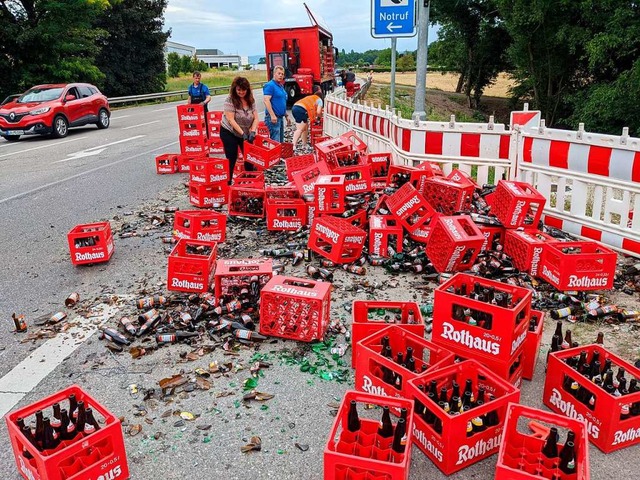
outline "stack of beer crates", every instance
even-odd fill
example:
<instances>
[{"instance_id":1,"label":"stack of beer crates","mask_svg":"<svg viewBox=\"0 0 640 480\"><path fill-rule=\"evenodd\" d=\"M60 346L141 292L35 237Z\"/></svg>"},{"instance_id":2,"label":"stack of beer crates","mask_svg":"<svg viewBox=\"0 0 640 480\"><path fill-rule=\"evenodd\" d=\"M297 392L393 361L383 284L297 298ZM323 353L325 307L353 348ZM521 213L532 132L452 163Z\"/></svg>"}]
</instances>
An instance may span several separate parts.
<instances>
[{"instance_id":1,"label":"stack of beer crates","mask_svg":"<svg viewBox=\"0 0 640 480\"><path fill-rule=\"evenodd\" d=\"M186 105L179 105L177 109L179 128L179 136L180 150L181 154L178 160L178 170L181 172L189 172L189 162L191 159L207 155L209 151L208 138L205 120L205 114L203 105L197 104L188 104Z\"/></svg>"}]
</instances>

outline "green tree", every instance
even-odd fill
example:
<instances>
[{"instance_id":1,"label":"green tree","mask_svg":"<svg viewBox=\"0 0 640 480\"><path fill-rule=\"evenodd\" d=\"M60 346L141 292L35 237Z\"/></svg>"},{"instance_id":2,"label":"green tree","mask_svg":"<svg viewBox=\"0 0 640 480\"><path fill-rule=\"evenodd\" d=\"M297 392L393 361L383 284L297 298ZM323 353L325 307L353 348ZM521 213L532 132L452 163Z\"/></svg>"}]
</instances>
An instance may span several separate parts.
<instances>
[{"instance_id":1,"label":"green tree","mask_svg":"<svg viewBox=\"0 0 640 480\"><path fill-rule=\"evenodd\" d=\"M102 86L105 76L95 65L95 58L99 51L97 39L104 36L105 32L95 26L96 19L109 4L108 0L65 0L0 0L0 65L2 73L0 77L0 93L5 94L19 92L35 84L57 82L86 81Z\"/></svg>"},{"instance_id":2,"label":"green tree","mask_svg":"<svg viewBox=\"0 0 640 480\"><path fill-rule=\"evenodd\" d=\"M399 57L397 61L397 70L402 71L415 71L415 59L413 53L407 52Z\"/></svg>"},{"instance_id":3,"label":"green tree","mask_svg":"<svg viewBox=\"0 0 640 480\"><path fill-rule=\"evenodd\" d=\"M181 58L181 69L180 69L182 73L188 74L193 72L193 64L192 62L193 58L187 55L183 55Z\"/></svg>"},{"instance_id":4,"label":"green tree","mask_svg":"<svg viewBox=\"0 0 640 480\"><path fill-rule=\"evenodd\" d=\"M509 36L503 25L496 6L496 0L457 0L453 3L449 0L433 0L431 21L439 23L443 26L438 37L449 50L440 52L444 61L460 74L458 90L464 92L471 108L478 108L483 90L493 82L506 65L505 51L509 43Z\"/></svg>"},{"instance_id":5,"label":"green tree","mask_svg":"<svg viewBox=\"0 0 640 480\"><path fill-rule=\"evenodd\" d=\"M174 78L180 76L181 64L181 58L179 54L175 52L170 52L167 56L167 73L169 76Z\"/></svg>"},{"instance_id":6,"label":"green tree","mask_svg":"<svg viewBox=\"0 0 640 480\"><path fill-rule=\"evenodd\" d=\"M376 58L374 63L377 65L384 66L390 66L391 64L391 48L381 50Z\"/></svg>"},{"instance_id":7,"label":"green tree","mask_svg":"<svg viewBox=\"0 0 640 480\"><path fill-rule=\"evenodd\" d=\"M164 14L168 0L118 0L99 17L96 26L109 34L100 39L101 51L96 60L96 64L106 76L104 87L105 94L112 96L131 95L163 91L166 83L166 72L164 54L165 45L171 31L163 32Z\"/></svg>"}]
</instances>

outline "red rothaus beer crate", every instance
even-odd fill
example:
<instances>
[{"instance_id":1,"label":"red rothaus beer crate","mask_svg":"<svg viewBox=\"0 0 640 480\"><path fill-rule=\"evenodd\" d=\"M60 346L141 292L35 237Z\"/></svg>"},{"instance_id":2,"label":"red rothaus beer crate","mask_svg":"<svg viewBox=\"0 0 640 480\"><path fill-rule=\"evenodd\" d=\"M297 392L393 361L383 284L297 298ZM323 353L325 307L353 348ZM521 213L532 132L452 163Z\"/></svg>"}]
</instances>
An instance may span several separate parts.
<instances>
[{"instance_id":1,"label":"red rothaus beer crate","mask_svg":"<svg viewBox=\"0 0 640 480\"><path fill-rule=\"evenodd\" d=\"M120 420L91 396L75 384L67 388L30 405L21 408L6 415L8 433L18 472L26 480L76 480L99 479L129 479L129 472L121 424ZM95 418L100 424L100 428L92 433L83 435L79 434L74 440L63 440L56 449L44 452L37 449L31 442L27 440L16 424L19 417L27 421L39 410L48 411L55 402L66 408L70 394L75 394L76 399L92 409Z\"/></svg>"},{"instance_id":2,"label":"red rothaus beer crate","mask_svg":"<svg viewBox=\"0 0 640 480\"><path fill-rule=\"evenodd\" d=\"M391 164L388 170L387 181L387 185L392 187L401 188L404 184L412 182L412 176L417 170L416 168L411 166L405 165L399 165Z\"/></svg>"},{"instance_id":3,"label":"red rothaus beer crate","mask_svg":"<svg viewBox=\"0 0 640 480\"><path fill-rule=\"evenodd\" d=\"M348 214L354 210L347 211L342 214L341 217L348 221L353 226L364 229L366 225L367 221L367 213L365 209L361 209L350 215Z\"/></svg>"},{"instance_id":4,"label":"red rothaus beer crate","mask_svg":"<svg viewBox=\"0 0 640 480\"><path fill-rule=\"evenodd\" d=\"M386 203L389 208L391 214L395 216L405 229L410 233L416 230L426 223L435 213L435 211L424 198L410 183L406 183L393 194L386 199Z\"/></svg>"},{"instance_id":5,"label":"red rothaus beer crate","mask_svg":"<svg viewBox=\"0 0 640 480\"><path fill-rule=\"evenodd\" d=\"M437 213L431 220L428 225L426 224L421 226L413 232L408 233L409 237L413 240L421 243L428 244L429 239L431 235L432 229L431 224L434 223L434 219L436 218Z\"/></svg>"},{"instance_id":6,"label":"red rothaus beer crate","mask_svg":"<svg viewBox=\"0 0 640 480\"><path fill-rule=\"evenodd\" d=\"M474 359L432 370L409 381L408 391L415 404L413 441L424 454L447 476L496 453L500 446L504 427L508 402L519 402L520 390L497 376Z\"/></svg>"},{"instance_id":7,"label":"red rothaus beer crate","mask_svg":"<svg viewBox=\"0 0 640 480\"><path fill-rule=\"evenodd\" d=\"M369 218L369 253L373 255L388 257L392 255L389 249L389 246L396 253L402 252L403 232L402 226L397 222L395 218L391 216L371 215Z\"/></svg>"},{"instance_id":8,"label":"red rothaus beer crate","mask_svg":"<svg viewBox=\"0 0 640 480\"><path fill-rule=\"evenodd\" d=\"M178 173L188 173L190 169L190 163L191 161L205 157L205 152L200 154L182 154L178 155Z\"/></svg>"},{"instance_id":9,"label":"red rothaus beer crate","mask_svg":"<svg viewBox=\"0 0 640 480\"><path fill-rule=\"evenodd\" d=\"M312 225L316 215L317 206L316 208L315 200L313 201L305 201L305 204L307 208L307 221L306 225L310 227Z\"/></svg>"},{"instance_id":10,"label":"red rothaus beer crate","mask_svg":"<svg viewBox=\"0 0 640 480\"><path fill-rule=\"evenodd\" d=\"M423 170L428 172L428 177L438 176L445 177L444 173L440 165L440 164L434 162L424 161L415 167L419 170Z\"/></svg>"},{"instance_id":11,"label":"red rothaus beer crate","mask_svg":"<svg viewBox=\"0 0 640 480\"><path fill-rule=\"evenodd\" d=\"M464 215L458 216L440 216L431 224L432 230L426 250L427 255L437 272L451 272L469 269L474 264L485 238L468 215Z\"/></svg>"},{"instance_id":12,"label":"red rothaus beer crate","mask_svg":"<svg viewBox=\"0 0 640 480\"><path fill-rule=\"evenodd\" d=\"M355 367L359 349L358 345L361 340L391 325L396 325L416 335L423 337L425 328L423 318L417 302L383 301L374 301L354 300L352 307L352 335L351 342L353 346L352 361L352 367Z\"/></svg>"},{"instance_id":13,"label":"red rothaus beer crate","mask_svg":"<svg viewBox=\"0 0 640 480\"><path fill-rule=\"evenodd\" d=\"M257 134L263 136L269 137L270 133L268 127L265 123L266 122L261 121L258 125Z\"/></svg>"},{"instance_id":14,"label":"red rothaus beer crate","mask_svg":"<svg viewBox=\"0 0 640 480\"><path fill-rule=\"evenodd\" d=\"M495 480L559 479L576 480L590 480L589 456L587 434L584 422L566 418L556 414L513 403L510 403L507 408L504 429L497 460ZM559 469L559 458L550 458L542 453L551 426L560 431L564 430L563 434L556 445L559 453L567 441L562 442L568 431L575 433L574 446L576 455L574 459L575 469L573 473L566 473ZM523 430L523 424L528 420L529 432ZM546 426L539 422L545 422Z\"/></svg>"},{"instance_id":15,"label":"red rothaus beer crate","mask_svg":"<svg viewBox=\"0 0 640 480\"><path fill-rule=\"evenodd\" d=\"M252 294L257 293L266 285L273 276L272 265L272 259L256 258L250 259L219 259L216 263L215 280L215 296L218 303L222 297L239 298L242 288L248 288Z\"/></svg>"},{"instance_id":16,"label":"red rothaus beer crate","mask_svg":"<svg viewBox=\"0 0 640 480\"><path fill-rule=\"evenodd\" d=\"M285 143L281 143L281 154L280 154L282 159L286 159L292 157L294 153L293 143L283 142Z\"/></svg>"},{"instance_id":17,"label":"red rothaus beer crate","mask_svg":"<svg viewBox=\"0 0 640 480\"><path fill-rule=\"evenodd\" d=\"M243 186L238 186L234 184L229 188L229 197L228 216L240 216L262 218L265 216L265 193L264 189L251 188L247 188Z\"/></svg>"},{"instance_id":18,"label":"red rothaus beer crate","mask_svg":"<svg viewBox=\"0 0 640 480\"><path fill-rule=\"evenodd\" d=\"M168 258L168 262L167 289L172 291L195 292L204 292L208 291L214 274L217 249L217 243L197 240L185 239L180 239L174 247Z\"/></svg>"},{"instance_id":19,"label":"red rothaus beer crate","mask_svg":"<svg viewBox=\"0 0 640 480\"><path fill-rule=\"evenodd\" d=\"M372 182L382 182L386 183L389 171L392 161L392 156L391 152L379 152L377 153L370 153L363 156L364 160L371 166L371 170Z\"/></svg>"},{"instance_id":20,"label":"red rothaus beer crate","mask_svg":"<svg viewBox=\"0 0 640 480\"><path fill-rule=\"evenodd\" d=\"M298 172L314 164L316 161L315 155L311 154L292 156L285 159L285 164L287 175L288 181L293 181L294 178L293 175Z\"/></svg>"},{"instance_id":21,"label":"red rothaus beer crate","mask_svg":"<svg viewBox=\"0 0 640 480\"><path fill-rule=\"evenodd\" d=\"M229 183L229 167L228 160L220 158L201 157L190 161L189 178L191 184L204 184L208 185L224 183Z\"/></svg>"},{"instance_id":22,"label":"red rothaus beer crate","mask_svg":"<svg viewBox=\"0 0 640 480\"><path fill-rule=\"evenodd\" d=\"M320 135L322 136L317 136L311 137L311 144L314 148L319 144L326 141L331 140L329 139L333 138L327 135Z\"/></svg>"},{"instance_id":23,"label":"red rothaus beer crate","mask_svg":"<svg viewBox=\"0 0 640 480\"><path fill-rule=\"evenodd\" d=\"M368 192L372 190L371 167L369 164L363 163L362 157L360 157L359 164L355 165L336 167L331 170L333 174L345 176L345 191L347 195L350 195Z\"/></svg>"},{"instance_id":24,"label":"red rothaus beer crate","mask_svg":"<svg viewBox=\"0 0 640 480\"><path fill-rule=\"evenodd\" d=\"M504 244L505 232L505 228L501 226L488 225L484 224L476 223L476 226L481 233L484 238L484 240L480 249L481 252L488 251L493 251L497 250L496 246Z\"/></svg>"},{"instance_id":25,"label":"red rothaus beer crate","mask_svg":"<svg viewBox=\"0 0 640 480\"><path fill-rule=\"evenodd\" d=\"M329 175L331 172L325 161L319 161L313 164L312 164L307 167L300 170L293 174L293 180L301 195L312 194L314 193L314 187L317 180L320 175Z\"/></svg>"},{"instance_id":26,"label":"red rothaus beer crate","mask_svg":"<svg viewBox=\"0 0 640 480\"><path fill-rule=\"evenodd\" d=\"M526 229L507 229L504 238L504 252L508 254L512 259L515 267L522 272L526 272L535 277L539 276L539 269L545 245L549 244L558 243L557 239L534 228Z\"/></svg>"},{"instance_id":27,"label":"red rothaus beer crate","mask_svg":"<svg viewBox=\"0 0 640 480\"><path fill-rule=\"evenodd\" d=\"M453 180L437 176L428 178L424 181L424 197L432 206L436 210L446 215L452 215L457 212L469 211L473 197L474 187L473 185L458 183Z\"/></svg>"},{"instance_id":28,"label":"red rothaus beer crate","mask_svg":"<svg viewBox=\"0 0 640 480\"><path fill-rule=\"evenodd\" d=\"M259 189L264 189L265 187L264 172L260 171L242 171L234 177L233 185L237 187L241 187Z\"/></svg>"},{"instance_id":29,"label":"red rothaus beer crate","mask_svg":"<svg viewBox=\"0 0 640 480\"><path fill-rule=\"evenodd\" d=\"M314 187L317 210L318 214L331 214L344 212L345 208L344 198L345 196L345 175L332 175L321 175L318 177Z\"/></svg>"},{"instance_id":30,"label":"red rothaus beer crate","mask_svg":"<svg viewBox=\"0 0 640 480\"><path fill-rule=\"evenodd\" d=\"M406 399L386 397L353 391L346 391L332 427L324 453L324 480L349 480L353 479L372 480L408 480L411 461L411 440L414 429L413 418L413 403ZM381 407L389 407L391 412L399 411L404 407L407 411L405 438L398 442L405 448L398 448L396 452L392 447L393 443L393 436L387 437L378 434L382 413ZM352 400L354 400L358 418L351 430L349 420ZM390 412L391 428L395 432L398 422L394 414ZM379 408L371 409L372 405Z\"/></svg>"},{"instance_id":31,"label":"red rothaus beer crate","mask_svg":"<svg viewBox=\"0 0 640 480\"><path fill-rule=\"evenodd\" d=\"M259 331L262 335L278 337L299 341L309 342L323 339L330 321L330 302L331 284L327 282L317 282L312 280L276 275L263 288L260 295L260 326Z\"/></svg>"},{"instance_id":32,"label":"red rothaus beer crate","mask_svg":"<svg viewBox=\"0 0 640 480\"><path fill-rule=\"evenodd\" d=\"M296 231L303 227L307 222L307 207L304 201L298 198L267 198L266 203L266 214L267 230L272 231Z\"/></svg>"},{"instance_id":33,"label":"red rothaus beer crate","mask_svg":"<svg viewBox=\"0 0 640 480\"><path fill-rule=\"evenodd\" d=\"M175 213L174 219L173 236L178 239L182 238L205 241L216 242L224 242L226 238L226 223L227 219L226 215L212 211L188 210L180 210Z\"/></svg>"},{"instance_id":34,"label":"red rothaus beer crate","mask_svg":"<svg viewBox=\"0 0 640 480\"><path fill-rule=\"evenodd\" d=\"M300 195L297 189L294 184L289 183L285 185L267 185L265 188L265 195L267 200L276 199L299 199Z\"/></svg>"},{"instance_id":35,"label":"red rothaus beer crate","mask_svg":"<svg viewBox=\"0 0 640 480\"><path fill-rule=\"evenodd\" d=\"M195 139L202 140L206 143L208 137L206 129L204 122L180 122L180 128L179 135L180 139Z\"/></svg>"},{"instance_id":36,"label":"red rothaus beer crate","mask_svg":"<svg viewBox=\"0 0 640 480\"><path fill-rule=\"evenodd\" d=\"M451 173L446 177L447 179L455 182L467 187L473 187L473 190L480 188L469 174L459 169L453 169Z\"/></svg>"},{"instance_id":37,"label":"red rothaus beer crate","mask_svg":"<svg viewBox=\"0 0 640 480\"><path fill-rule=\"evenodd\" d=\"M90 224L83 224L73 227L69 232L67 236L72 265L78 265L100 263L109 261L114 251L114 244L113 237L109 222L98 222Z\"/></svg>"},{"instance_id":38,"label":"red rothaus beer crate","mask_svg":"<svg viewBox=\"0 0 640 480\"><path fill-rule=\"evenodd\" d=\"M186 122L204 122L205 118L204 106L201 104L189 104L185 105L178 105L177 108L178 119L179 123Z\"/></svg>"},{"instance_id":39,"label":"red rothaus beer crate","mask_svg":"<svg viewBox=\"0 0 640 480\"><path fill-rule=\"evenodd\" d=\"M338 137L341 138L351 143L353 151L358 153L359 156L366 154L368 149L367 143L363 140L351 129Z\"/></svg>"},{"instance_id":40,"label":"red rothaus beer crate","mask_svg":"<svg viewBox=\"0 0 640 480\"><path fill-rule=\"evenodd\" d=\"M541 217L546 200L542 195L529 184L524 182L499 180L491 202L492 207L491 211L502 223L507 228L515 228L523 226L537 226Z\"/></svg>"},{"instance_id":41,"label":"red rothaus beer crate","mask_svg":"<svg viewBox=\"0 0 640 480\"><path fill-rule=\"evenodd\" d=\"M337 264L351 263L360 258L366 238L366 232L360 228L354 226L348 221L342 218L330 216L325 216L321 217L316 217L312 225L308 242L308 247L315 252Z\"/></svg>"},{"instance_id":42,"label":"red rothaus beer crate","mask_svg":"<svg viewBox=\"0 0 640 480\"><path fill-rule=\"evenodd\" d=\"M207 114L207 120L209 131L209 136L211 137L216 136L214 137L219 137L220 133L221 124L224 113L223 111L208 111Z\"/></svg>"},{"instance_id":43,"label":"red rothaus beer crate","mask_svg":"<svg viewBox=\"0 0 640 480\"><path fill-rule=\"evenodd\" d=\"M339 154L348 154L354 151L354 146L352 142L345 138L341 137L337 137L333 138L330 138L324 141L316 143L314 146L318 160L319 161L330 162L332 158Z\"/></svg>"},{"instance_id":44,"label":"red rothaus beer crate","mask_svg":"<svg viewBox=\"0 0 640 480\"><path fill-rule=\"evenodd\" d=\"M613 288L617 254L608 248L593 241L576 241L574 242L559 242L545 245L538 273L538 277L545 280L560 291L575 290L579 291L598 290L607 290Z\"/></svg>"},{"instance_id":45,"label":"red rothaus beer crate","mask_svg":"<svg viewBox=\"0 0 640 480\"><path fill-rule=\"evenodd\" d=\"M520 350L527 335L528 325L531 309L531 290L463 273L458 273L446 282L436 288L434 296L434 306L432 338L434 342L442 345L464 358L482 358L482 361L497 359L508 362Z\"/></svg>"},{"instance_id":46,"label":"red rothaus beer crate","mask_svg":"<svg viewBox=\"0 0 640 480\"><path fill-rule=\"evenodd\" d=\"M209 149L208 140L204 137L194 138L188 137L186 138L180 137L179 141L181 154L185 155L196 156L201 156L209 154ZM180 170L181 172L184 170Z\"/></svg>"},{"instance_id":47,"label":"red rothaus beer crate","mask_svg":"<svg viewBox=\"0 0 640 480\"><path fill-rule=\"evenodd\" d=\"M417 335L398 325L391 325L369 336L358 342L355 372L355 389L373 394L392 397L411 398L410 392L409 381L424 373L454 364L454 355L444 347L435 344L425 339L423 333ZM407 357L411 358L411 365L406 365ZM383 349L388 350L388 356L383 355ZM391 349L386 349L386 340Z\"/></svg>"},{"instance_id":48,"label":"red rothaus beer crate","mask_svg":"<svg viewBox=\"0 0 640 480\"><path fill-rule=\"evenodd\" d=\"M212 184L205 184L193 183L189 182L189 200L192 205L202 208L211 207L215 204L225 204L228 202L229 188L228 184L224 183Z\"/></svg>"},{"instance_id":49,"label":"red rothaus beer crate","mask_svg":"<svg viewBox=\"0 0 640 480\"><path fill-rule=\"evenodd\" d=\"M281 160L281 153L282 147L280 143L272 140L268 137L260 136L255 136L254 143L244 142L244 157L246 162L250 163L260 170L268 169L278 164Z\"/></svg>"},{"instance_id":50,"label":"red rothaus beer crate","mask_svg":"<svg viewBox=\"0 0 640 480\"><path fill-rule=\"evenodd\" d=\"M522 375L524 379L532 380L537 362L541 344L544 321L544 312L532 309L530 315L529 325L526 337L524 343L524 348L522 364L523 370Z\"/></svg>"},{"instance_id":51,"label":"red rothaus beer crate","mask_svg":"<svg viewBox=\"0 0 640 480\"><path fill-rule=\"evenodd\" d=\"M178 172L178 154L163 154L155 157L156 167L157 174L173 174Z\"/></svg>"},{"instance_id":52,"label":"red rothaus beer crate","mask_svg":"<svg viewBox=\"0 0 640 480\"><path fill-rule=\"evenodd\" d=\"M220 138L218 137L214 137L209 139L208 145L209 153L212 154L224 154L224 146Z\"/></svg>"},{"instance_id":53,"label":"red rothaus beer crate","mask_svg":"<svg viewBox=\"0 0 640 480\"><path fill-rule=\"evenodd\" d=\"M553 411L581 422L586 422L589 440L605 454L640 443L640 390L616 396L623 387L621 381L614 372L611 386L602 372L610 360L615 373L622 367L626 373L624 389L630 384L629 379L640 379L640 369L597 344L553 352L549 355L544 390L543 403ZM586 351L586 363L591 366L591 371L583 374L566 363L571 357L580 357L582 351ZM594 354L601 365L599 385L590 379L590 374L594 372Z\"/></svg>"}]
</instances>

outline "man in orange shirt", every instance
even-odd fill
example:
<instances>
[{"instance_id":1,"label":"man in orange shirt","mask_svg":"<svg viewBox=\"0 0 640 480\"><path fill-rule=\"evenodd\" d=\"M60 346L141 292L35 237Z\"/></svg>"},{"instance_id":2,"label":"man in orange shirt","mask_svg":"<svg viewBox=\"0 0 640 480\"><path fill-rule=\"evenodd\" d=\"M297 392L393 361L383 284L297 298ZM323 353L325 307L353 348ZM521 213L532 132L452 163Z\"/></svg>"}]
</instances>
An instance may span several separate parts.
<instances>
[{"instance_id":1,"label":"man in orange shirt","mask_svg":"<svg viewBox=\"0 0 640 480\"><path fill-rule=\"evenodd\" d=\"M296 129L293 136L293 142L294 150L296 149L298 141L302 138L303 145L307 143L308 139L308 121L314 122L321 117L323 105L322 92L320 85L314 86L313 94L303 98L294 104L292 108L292 114L296 123Z\"/></svg>"}]
</instances>

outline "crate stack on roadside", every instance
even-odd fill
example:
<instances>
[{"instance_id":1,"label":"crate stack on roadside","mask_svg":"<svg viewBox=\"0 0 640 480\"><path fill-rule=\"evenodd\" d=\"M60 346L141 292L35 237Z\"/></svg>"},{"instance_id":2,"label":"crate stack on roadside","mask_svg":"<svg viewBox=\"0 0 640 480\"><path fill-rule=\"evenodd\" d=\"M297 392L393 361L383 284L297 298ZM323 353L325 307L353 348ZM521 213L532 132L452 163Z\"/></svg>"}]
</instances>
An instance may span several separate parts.
<instances>
[{"instance_id":1,"label":"crate stack on roadside","mask_svg":"<svg viewBox=\"0 0 640 480\"><path fill-rule=\"evenodd\" d=\"M189 171L189 163L191 159L205 156L209 153L208 134L205 119L205 115L204 106L199 104L178 105L177 110L179 130L179 136L180 150L181 154L179 158L178 171L182 173Z\"/></svg>"}]
</instances>

